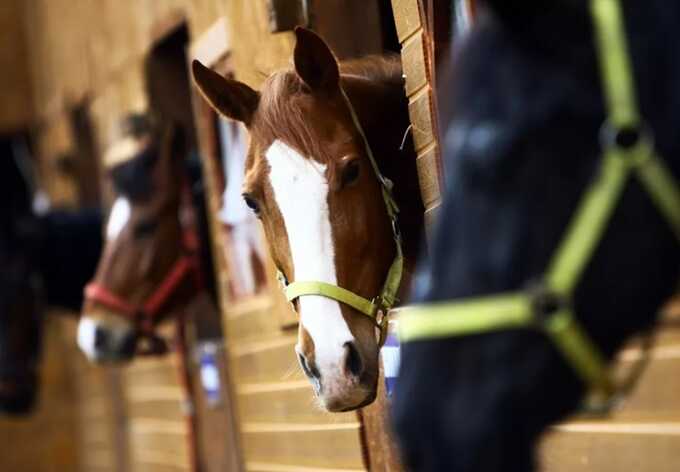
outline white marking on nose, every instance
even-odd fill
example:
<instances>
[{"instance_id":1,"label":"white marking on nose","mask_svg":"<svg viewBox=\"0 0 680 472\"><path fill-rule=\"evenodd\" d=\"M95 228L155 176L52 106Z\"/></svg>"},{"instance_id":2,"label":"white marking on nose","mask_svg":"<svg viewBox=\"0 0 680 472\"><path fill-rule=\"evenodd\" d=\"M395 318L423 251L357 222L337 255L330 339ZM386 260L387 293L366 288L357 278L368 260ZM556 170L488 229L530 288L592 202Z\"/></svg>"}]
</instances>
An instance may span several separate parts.
<instances>
[{"instance_id":1,"label":"white marking on nose","mask_svg":"<svg viewBox=\"0 0 680 472\"><path fill-rule=\"evenodd\" d=\"M118 197L113 204L110 214L106 230L106 236L108 240L115 240L117 237L129 221L131 210L130 204L127 198L122 197Z\"/></svg>"},{"instance_id":2,"label":"white marking on nose","mask_svg":"<svg viewBox=\"0 0 680 472\"><path fill-rule=\"evenodd\" d=\"M320 281L337 285L334 250L328 203L328 191L329 187L325 173L326 165L304 157L284 143L276 139L265 154L270 167L269 177L276 202L285 224L293 263L294 281ZM299 298L300 321L314 341L315 349L315 361L322 374L330 369L337 371L345 356L344 344L354 339L344 319L338 302L322 296L311 295Z\"/></svg>"},{"instance_id":3,"label":"white marking on nose","mask_svg":"<svg viewBox=\"0 0 680 472\"><path fill-rule=\"evenodd\" d=\"M96 323L91 319L87 317L82 317L78 324L77 335L77 342L79 347L86 355L90 359L96 358L95 335L97 327Z\"/></svg>"}]
</instances>

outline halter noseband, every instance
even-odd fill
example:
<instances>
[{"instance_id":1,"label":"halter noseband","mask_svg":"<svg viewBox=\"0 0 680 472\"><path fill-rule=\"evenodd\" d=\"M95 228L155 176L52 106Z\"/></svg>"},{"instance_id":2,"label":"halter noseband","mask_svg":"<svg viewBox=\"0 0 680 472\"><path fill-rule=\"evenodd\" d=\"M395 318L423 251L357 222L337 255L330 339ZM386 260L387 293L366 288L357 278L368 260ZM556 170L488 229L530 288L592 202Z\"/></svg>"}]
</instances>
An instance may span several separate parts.
<instances>
[{"instance_id":1,"label":"halter noseband","mask_svg":"<svg viewBox=\"0 0 680 472\"><path fill-rule=\"evenodd\" d=\"M601 134L603 153L601 168L582 198L539 288L531 291L493 295L459 301L427 304L407 308L400 316L400 338L404 342L478 334L510 329L536 329L547 336L581 379L596 394L595 403L589 405L593 412L608 412L634 385L648 359L651 339L647 338L640 361L633 366L623 382L617 383L611 375L604 357L577 320L572 305L573 293L604 232L631 174L636 176L680 241L680 190L674 178L654 151L652 141L638 113L620 6L618 0L591 0L591 12L596 30L602 79L608 107L608 117ZM618 141L631 131L637 134L634 143L626 145Z\"/></svg>"},{"instance_id":2,"label":"halter noseband","mask_svg":"<svg viewBox=\"0 0 680 472\"><path fill-rule=\"evenodd\" d=\"M397 301L397 294L400 286L403 273L403 259L402 242L398 222L398 216L399 208L393 196L393 183L381 173L366 136L351 102L344 89L340 86L340 91L350 113L354 125L361 137L368 157L375 175L381 187L381 191L387 214L390 220L396 253L387 274L381 293L377 296L370 300L342 287L320 281L297 281L289 282L280 269L278 273L278 278L283 287L284 293L288 301L292 302L301 296L314 295L326 297L344 303L372 319L380 331L378 345L382 347L386 338L388 323L387 313Z\"/></svg>"},{"instance_id":3,"label":"halter noseband","mask_svg":"<svg viewBox=\"0 0 680 472\"><path fill-rule=\"evenodd\" d=\"M182 234L182 247L183 253L175 262L160 284L142 304L134 304L115 294L104 285L95 281L88 283L84 290L85 299L96 303L110 309L131 321L135 326L138 337L147 339L150 343L150 349L141 354L160 354L167 350L164 340L155 333L154 329L159 319L162 309L178 289L183 281L189 276L193 277L195 285L199 290L203 285L198 256L198 238L194 230L185 228Z\"/></svg>"}]
</instances>

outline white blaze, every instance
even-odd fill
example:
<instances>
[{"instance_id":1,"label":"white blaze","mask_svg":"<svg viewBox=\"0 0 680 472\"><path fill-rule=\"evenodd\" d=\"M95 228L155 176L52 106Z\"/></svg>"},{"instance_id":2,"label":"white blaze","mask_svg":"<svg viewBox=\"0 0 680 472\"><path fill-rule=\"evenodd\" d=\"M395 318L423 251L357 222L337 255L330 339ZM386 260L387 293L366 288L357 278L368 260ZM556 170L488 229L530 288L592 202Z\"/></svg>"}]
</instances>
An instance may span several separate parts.
<instances>
[{"instance_id":1,"label":"white blaze","mask_svg":"<svg viewBox=\"0 0 680 472\"><path fill-rule=\"evenodd\" d=\"M95 322L89 318L85 317L78 322L77 337L77 342L79 347L86 355L90 359L95 359L97 354L95 345L96 331L97 327Z\"/></svg>"},{"instance_id":2,"label":"white blaze","mask_svg":"<svg viewBox=\"0 0 680 472\"><path fill-rule=\"evenodd\" d=\"M337 285L332 232L329 215L328 200L329 187L325 173L326 165L305 158L281 141L275 140L265 154L270 167L269 176L275 199L284 221L291 252L295 281L320 281ZM299 298L300 321L314 341L316 363L320 371L337 370L344 358L345 352L344 344L354 339L344 319L338 302L322 296L310 295Z\"/></svg>"},{"instance_id":3,"label":"white blaze","mask_svg":"<svg viewBox=\"0 0 680 472\"><path fill-rule=\"evenodd\" d=\"M118 197L113 204L110 214L106 230L106 236L108 240L115 240L129 220L131 212L130 202L125 197Z\"/></svg>"}]
</instances>

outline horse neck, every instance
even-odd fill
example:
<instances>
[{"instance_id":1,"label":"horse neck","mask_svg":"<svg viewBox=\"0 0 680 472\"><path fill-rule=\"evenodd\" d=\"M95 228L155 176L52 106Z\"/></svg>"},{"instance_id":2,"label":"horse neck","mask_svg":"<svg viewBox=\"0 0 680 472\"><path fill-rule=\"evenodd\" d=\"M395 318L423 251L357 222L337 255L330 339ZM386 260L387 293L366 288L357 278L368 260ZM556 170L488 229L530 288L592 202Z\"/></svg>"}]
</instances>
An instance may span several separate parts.
<instances>
[{"instance_id":1,"label":"horse neck","mask_svg":"<svg viewBox=\"0 0 680 472\"><path fill-rule=\"evenodd\" d=\"M412 269L415 265L423 226L423 206L421 202L415 152L412 140L408 132L410 124L407 99L404 94L403 85L398 81L388 83L374 82L364 78L343 77L343 85L359 117L381 171L394 182L394 195L400 209L399 222L402 232L406 274L401 287L407 287Z\"/></svg>"}]
</instances>

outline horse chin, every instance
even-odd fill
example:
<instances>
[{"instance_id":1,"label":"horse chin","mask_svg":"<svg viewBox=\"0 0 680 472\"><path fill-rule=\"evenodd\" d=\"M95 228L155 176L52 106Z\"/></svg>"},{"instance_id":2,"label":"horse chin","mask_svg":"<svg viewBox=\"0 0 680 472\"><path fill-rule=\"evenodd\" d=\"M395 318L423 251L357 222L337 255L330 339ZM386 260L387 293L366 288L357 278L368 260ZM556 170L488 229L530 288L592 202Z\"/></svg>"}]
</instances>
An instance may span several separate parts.
<instances>
[{"instance_id":1,"label":"horse chin","mask_svg":"<svg viewBox=\"0 0 680 472\"><path fill-rule=\"evenodd\" d=\"M101 364L118 364L128 362L134 357L137 345L137 340L131 325L118 323L114 324L108 323L104 320L89 316L83 316L78 327L78 345L89 360L94 363Z\"/></svg>"},{"instance_id":2,"label":"horse chin","mask_svg":"<svg viewBox=\"0 0 680 472\"><path fill-rule=\"evenodd\" d=\"M330 395L324 392L317 393L317 396L324 409L330 412L345 412L355 410L371 404L376 398L377 394L377 379L370 381L363 381L359 383L354 383L342 390L338 391L337 389Z\"/></svg>"}]
</instances>

